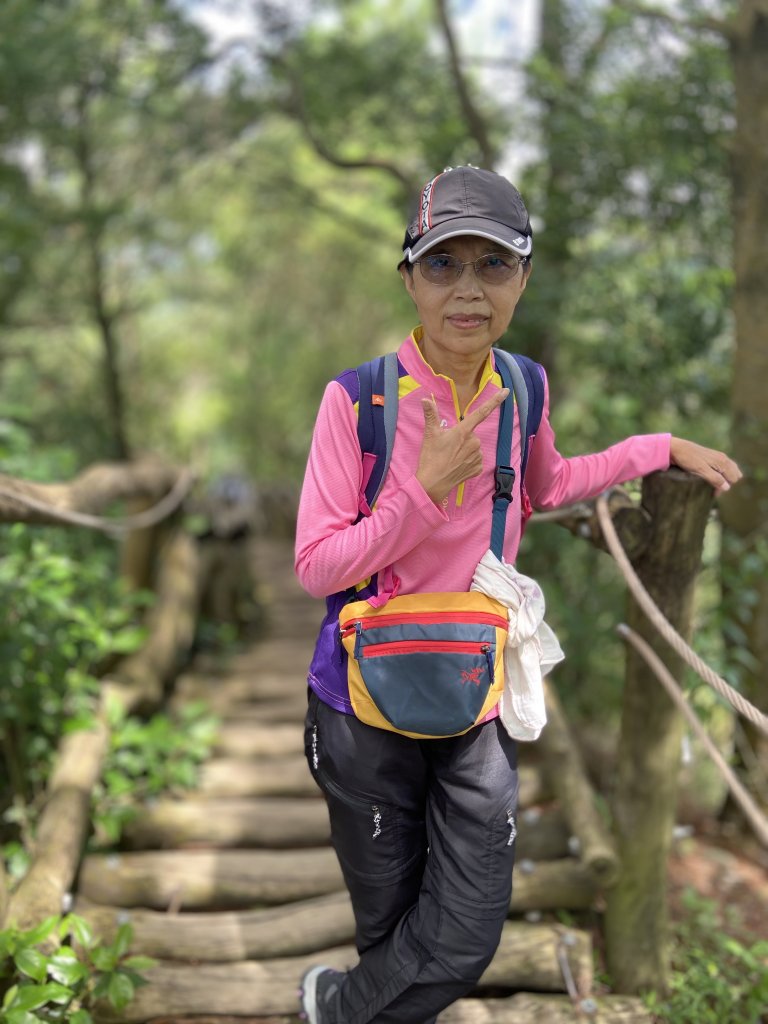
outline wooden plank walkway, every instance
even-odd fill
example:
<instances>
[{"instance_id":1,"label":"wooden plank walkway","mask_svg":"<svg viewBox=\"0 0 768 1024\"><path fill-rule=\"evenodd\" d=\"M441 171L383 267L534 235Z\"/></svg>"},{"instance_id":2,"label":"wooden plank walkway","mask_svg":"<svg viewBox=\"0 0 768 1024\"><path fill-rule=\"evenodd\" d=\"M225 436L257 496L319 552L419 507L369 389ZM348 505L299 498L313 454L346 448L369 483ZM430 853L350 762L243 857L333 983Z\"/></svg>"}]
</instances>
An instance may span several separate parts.
<instances>
[{"instance_id":1,"label":"wooden plank walkway","mask_svg":"<svg viewBox=\"0 0 768 1024\"><path fill-rule=\"evenodd\" d=\"M173 701L206 700L223 720L216 751L204 768L199 790L178 801L161 801L146 807L127 831L120 849L86 857L80 873L75 906L107 937L125 920L134 928L134 951L156 956L159 965L147 972L149 983L120 1017L104 1018L127 1022L197 1020L197 1024L252 1021L281 1024L297 1021L297 981L308 965L319 962L342 968L355 962L353 915L329 838L326 809L304 760L302 723L306 704L305 676L322 607L302 593L293 576L289 544L273 542L256 546L256 570L270 608L270 628L267 636L226 660L201 656L178 680ZM534 763L522 767L518 860L512 904L501 944L473 999L464 999L440 1015L441 1024L460 1024L594 1021L600 1024L637 1024L651 1020L639 1000L620 997L593 998L592 934L558 923L555 911L581 911L593 905L596 891L588 871L569 851L568 829L556 808L536 806L547 798ZM577 1001L566 995L568 978L580 993Z\"/></svg>"}]
</instances>

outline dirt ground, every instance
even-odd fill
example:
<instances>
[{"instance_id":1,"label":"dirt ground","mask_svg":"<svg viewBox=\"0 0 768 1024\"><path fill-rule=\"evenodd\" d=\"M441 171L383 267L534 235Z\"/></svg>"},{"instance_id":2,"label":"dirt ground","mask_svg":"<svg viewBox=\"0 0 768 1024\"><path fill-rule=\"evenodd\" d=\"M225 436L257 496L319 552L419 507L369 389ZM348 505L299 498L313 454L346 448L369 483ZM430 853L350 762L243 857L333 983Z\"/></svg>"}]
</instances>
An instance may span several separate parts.
<instances>
[{"instance_id":1,"label":"dirt ground","mask_svg":"<svg viewBox=\"0 0 768 1024\"><path fill-rule=\"evenodd\" d=\"M720 907L723 919L733 919L735 935L743 941L768 940L768 854L748 843L740 843L736 838L722 832L708 837L697 836L680 840L676 843L669 862L670 911L673 918L683 915L682 898L685 888L692 888L704 898L711 900Z\"/></svg>"}]
</instances>

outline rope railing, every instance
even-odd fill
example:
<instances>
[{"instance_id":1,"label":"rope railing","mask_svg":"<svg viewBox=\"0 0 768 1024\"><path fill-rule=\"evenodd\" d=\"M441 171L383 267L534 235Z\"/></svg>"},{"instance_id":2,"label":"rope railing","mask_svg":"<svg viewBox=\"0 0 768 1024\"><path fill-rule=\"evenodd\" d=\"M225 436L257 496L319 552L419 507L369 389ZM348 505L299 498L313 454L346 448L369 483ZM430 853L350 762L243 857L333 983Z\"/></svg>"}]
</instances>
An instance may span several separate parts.
<instances>
[{"instance_id":1,"label":"rope railing","mask_svg":"<svg viewBox=\"0 0 768 1024\"><path fill-rule=\"evenodd\" d=\"M673 627L658 607L636 573L622 546L610 516L606 497L602 494L596 502L597 515L608 549L616 561L635 600L654 626L673 649L698 675L730 703L732 707L768 736L768 717L736 690L704 662Z\"/></svg>"},{"instance_id":2,"label":"rope railing","mask_svg":"<svg viewBox=\"0 0 768 1024\"><path fill-rule=\"evenodd\" d=\"M724 778L735 800L741 808L762 844L768 848L768 820L726 761L706 731L685 697L677 682L656 653L647 642L626 624L620 624L617 628L617 632L632 645L653 672L683 716Z\"/></svg>"}]
</instances>

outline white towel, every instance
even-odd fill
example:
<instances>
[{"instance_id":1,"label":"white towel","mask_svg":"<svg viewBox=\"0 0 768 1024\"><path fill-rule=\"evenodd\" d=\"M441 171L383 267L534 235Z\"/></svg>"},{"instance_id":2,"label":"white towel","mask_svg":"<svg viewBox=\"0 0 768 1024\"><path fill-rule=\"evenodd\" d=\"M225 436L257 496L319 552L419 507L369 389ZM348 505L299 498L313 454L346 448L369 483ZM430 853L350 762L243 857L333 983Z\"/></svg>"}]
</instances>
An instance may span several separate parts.
<instances>
[{"instance_id":1,"label":"white towel","mask_svg":"<svg viewBox=\"0 0 768 1024\"><path fill-rule=\"evenodd\" d=\"M504 688L500 703L500 718L508 733L517 740L531 741L537 739L546 723L543 677L565 657L556 636L544 621L545 605L544 595L536 581L522 574L488 550L477 566L470 589L479 591L501 602L508 608L509 628L504 654Z\"/></svg>"}]
</instances>

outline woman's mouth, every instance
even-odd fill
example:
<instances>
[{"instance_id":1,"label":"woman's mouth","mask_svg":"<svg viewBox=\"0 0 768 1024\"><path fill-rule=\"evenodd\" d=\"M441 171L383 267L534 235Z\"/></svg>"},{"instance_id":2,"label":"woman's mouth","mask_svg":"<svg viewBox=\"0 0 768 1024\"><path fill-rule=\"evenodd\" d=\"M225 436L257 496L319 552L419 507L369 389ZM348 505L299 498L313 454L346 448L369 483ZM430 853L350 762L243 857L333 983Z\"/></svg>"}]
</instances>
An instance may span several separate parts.
<instances>
[{"instance_id":1,"label":"woman's mouth","mask_svg":"<svg viewBox=\"0 0 768 1024\"><path fill-rule=\"evenodd\" d=\"M475 314L471 315L465 314L455 314L448 317L449 322L457 328L466 330L480 327L486 323L488 318L485 316Z\"/></svg>"}]
</instances>

